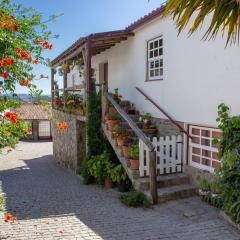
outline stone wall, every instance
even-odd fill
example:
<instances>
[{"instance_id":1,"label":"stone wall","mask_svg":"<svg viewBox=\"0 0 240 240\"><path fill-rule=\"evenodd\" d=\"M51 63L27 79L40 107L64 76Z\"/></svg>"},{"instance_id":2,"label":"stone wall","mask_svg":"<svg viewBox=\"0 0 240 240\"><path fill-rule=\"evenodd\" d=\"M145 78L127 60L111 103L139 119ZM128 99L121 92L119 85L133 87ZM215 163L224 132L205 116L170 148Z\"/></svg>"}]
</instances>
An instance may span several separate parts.
<instances>
[{"instance_id":1,"label":"stone wall","mask_svg":"<svg viewBox=\"0 0 240 240\"><path fill-rule=\"evenodd\" d=\"M153 123L157 126L159 133L160 136L168 136L181 134L181 133L178 128L178 127L175 126L171 121L167 119L153 118ZM183 128L184 124L180 122L178 122Z\"/></svg>"},{"instance_id":2,"label":"stone wall","mask_svg":"<svg viewBox=\"0 0 240 240\"><path fill-rule=\"evenodd\" d=\"M67 113L57 110L52 110L53 116L58 122L66 121L69 126L67 130L61 131L56 128L55 124L52 124L53 149L53 154L55 159L57 163L63 167L71 170L76 173L81 169L81 165L86 155L86 127L85 118L77 115Z\"/></svg>"},{"instance_id":3,"label":"stone wall","mask_svg":"<svg viewBox=\"0 0 240 240\"><path fill-rule=\"evenodd\" d=\"M185 173L189 176L190 180L191 183L197 187L199 186L199 184L200 180L205 179L209 182L216 180L214 174L209 172L208 171L199 169L188 165L184 165L184 170L183 168L184 173Z\"/></svg>"}]
</instances>

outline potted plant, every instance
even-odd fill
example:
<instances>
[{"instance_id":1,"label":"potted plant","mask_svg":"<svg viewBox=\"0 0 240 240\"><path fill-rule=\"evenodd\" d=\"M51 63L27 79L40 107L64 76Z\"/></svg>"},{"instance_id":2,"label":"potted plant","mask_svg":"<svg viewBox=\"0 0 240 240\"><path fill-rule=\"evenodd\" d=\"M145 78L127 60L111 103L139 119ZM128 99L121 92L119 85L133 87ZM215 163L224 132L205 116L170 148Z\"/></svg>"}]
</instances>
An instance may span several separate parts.
<instances>
[{"instance_id":1,"label":"potted plant","mask_svg":"<svg viewBox=\"0 0 240 240\"><path fill-rule=\"evenodd\" d=\"M116 139L117 137L117 133L119 125L118 124L113 127L112 135L111 135L113 139Z\"/></svg>"},{"instance_id":2,"label":"potted plant","mask_svg":"<svg viewBox=\"0 0 240 240\"><path fill-rule=\"evenodd\" d=\"M119 125L116 125L114 128L115 133L116 131L117 136L116 141L117 139L117 145L120 147L122 147L124 143L124 141L126 138L126 129L123 127Z\"/></svg>"},{"instance_id":3,"label":"potted plant","mask_svg":"<svg viewBox=\"0 0 240 240\"><path fill-rule=\"evenodd\" d=\"M87 168L88 173L96 179L98 183L102 185L103 184L106 189L108 189L112 188L113 182L112 184L111 175L111 171L114 165L113 164L110 160L110 155L106 151L100 155L94 156L89 160L88 159Z\"/></svg>"},{"instance_id":4,"label":"potted plant","mask_svg":"<svg viewBox=\"0 0 240 240\"><path fill-rule=\"evenodd\" d=\"M107 124L110 131L112 131L115 125L116 126L118 123L119 118L120 118L118 113L116 112L111 112L113 113L109 113L107 119Z\"/></svg>"},{"instance_id":5,"label":"potted plant","mask_svg":"<svg viewBox=\"0 0 240 240\"><path fill-rule=\"evenodd\" d=\"M133 145L129 148L129 152L128 150L130 160L131 168L134 170L138 170L139 168L139 145L137 144Z\"/></svg>"},{"instance_id":6,"label":"potted plant","mask_svg":"<svg viewBox=\"0 0 240 240\"><path fill-rule=\"evenodd\" d=\"M108 107L108 113L116 112L116 110L111 103Z\"/></svg>"},{"instance_id":7,"label":"potted plant","mask_svg":"<svg viewBox=\"0 0 240 240\"><path fill-rule=\"evenodd\" d=\"M150 125L149 126L145 128L145 132L148 134L152 135L157 134L157 130L158 131L156 126L152 124Z\"/></svg>"},{"instance_id":8,"label":"potted plant","mask_svg":"<svg viewBox=\"0 0 240 240\"><path fill-rule=\"evenodd\" d=\"M119 192L125 192L129 191L130 186L130 182L129 182L127 174L125 170L121 164L120 164L116 166L111 170L111 178L114 183L116 183L117 187Z\"/></svg>"},{"instance_id":9,"label":"potted plant","mask_svg":"<svg viewBox=\"0 0 240 240\"><path fill-rule=\"evenodd\" d=\"M152 117L150 113L145 113L142 117L143 122L145 125L149 125L151 122Z\"/></svg>"},{"instance_id":10,"label":"potted plant","mask_svg":"<svg viewBox=\"0 0 240 240\"><path fill-rule=\"evenodd\" d=\"M68 64L64 63L61 65L61 66L63 70L67 72L68 74L70 72L70 68Z\"/></svg>"},{"instance_id":11,"label":"potted plant","mask_svg":"<svg viewBox=\"0 0 240 240\"><path fill-rule=\"evenodd\" d=\"M122 96L120 95L119 94L118 88L115 88L114 91L114 93L112 93L112 96L114 100L118 103L122 102L121 101Z\"/></svg>"},{"instance_id":12,"label":"potted plant","mask_svg":"<svg viewBox=\"0 0 240 240\"><path fill-rule=\"evenodd\" d=\"M123 152L123 156L127 159L129 159L129 149L132 144L133 144L133 140L129 137L127 137L124 142L122 148Z\"/></svg>"}]
</instances>

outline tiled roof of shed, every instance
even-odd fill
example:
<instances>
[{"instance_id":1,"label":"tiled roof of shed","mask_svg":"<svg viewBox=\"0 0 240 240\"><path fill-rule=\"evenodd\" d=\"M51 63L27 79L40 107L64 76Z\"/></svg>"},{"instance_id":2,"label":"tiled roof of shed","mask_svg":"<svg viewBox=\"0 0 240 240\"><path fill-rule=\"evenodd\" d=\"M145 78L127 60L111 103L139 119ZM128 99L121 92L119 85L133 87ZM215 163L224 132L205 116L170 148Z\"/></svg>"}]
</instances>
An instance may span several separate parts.
<instances>
[{"instance_id":1,"label":"tiled roof of shed","mask_svg":"<svg viewBox=\"0 0 240 240\"><path fill-rule=\"evenodd\" d=\"M42 105L39 105L30 103L26 103L22 105L20 109L17 110L17 112L19 112L21 118L25 120L49 120L49 117L46 111Z\"/></svg>"}]
</instances>

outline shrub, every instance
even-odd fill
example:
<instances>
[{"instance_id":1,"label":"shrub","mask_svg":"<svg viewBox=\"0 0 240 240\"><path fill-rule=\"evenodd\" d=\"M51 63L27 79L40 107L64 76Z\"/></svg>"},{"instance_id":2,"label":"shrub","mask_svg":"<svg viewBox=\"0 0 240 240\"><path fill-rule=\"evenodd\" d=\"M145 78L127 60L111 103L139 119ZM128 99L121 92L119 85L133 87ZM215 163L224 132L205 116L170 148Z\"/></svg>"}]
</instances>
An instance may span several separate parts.
<instances>
[{"instance_id":1,"label":"shrub","mask_svg":"<svg viewBox=\"0 0 240 240\"><path fill-rule=\"evenodd\" d=\"M204 200L223 210L231 216L235 222L240 223L240 116L235 116L231 117L229 114L229 108L223 104L220 104L218 110L218 119L219 127L222 131L222 135L220 140L214 140L214 144L219 144L219 157L222 161L222 165L220 169L215 171L217 181L209 184L209 191L207 195L203 197ZM207 182L203 185L207 186Z\"/></svg>"},{"instance_id":2,"label":"shrub","mask_svg":"<svg viewBox=\"0 0 240 240\"><path fill-rule=\"evenodd\" d=\"M120 164L116 166L111 170L111 178L113 182L120 183L127 181L128 177L126 172L122 165Z\"/></svg>"},{"instance_id":3,"label":"shrub","mask_svg":"<svg viewBox=\"0 0 240 240\"><path fill-rule=\"evenodd\" d=\"M134 191L130 191L132 192L121 194L120 194L119 198L122 203L129 207L140 207L149 208L151 205L150 201L147 198L142 192Z\"/></svg>"},{"instance_id":4,"label":"shrub","mask_svg":"<svg viewBox=\"0 0 240 240\"><path fill-rule=\"evenodd\" d=\"M113 164L110 160L110 153L109 153L106 151L104 151L104 153L100 155L94 156L93 156L87 161L86 166L87 176L90 176L95 179L97 183L102 185L104 183L104 179L107 177L110 177L111 173L111 171L114 165ZM90 177L89 179L91 179Z\"/></svg>"}]
</instances>

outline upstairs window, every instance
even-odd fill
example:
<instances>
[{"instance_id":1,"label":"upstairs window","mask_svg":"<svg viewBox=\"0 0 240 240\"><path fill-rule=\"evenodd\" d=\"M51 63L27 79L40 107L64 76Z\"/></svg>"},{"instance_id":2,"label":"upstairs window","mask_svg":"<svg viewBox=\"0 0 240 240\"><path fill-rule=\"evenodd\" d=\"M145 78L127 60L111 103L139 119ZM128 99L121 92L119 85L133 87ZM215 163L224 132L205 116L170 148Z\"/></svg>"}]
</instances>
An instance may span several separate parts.
<instances>
[{"instance_id":1,"label":"upstairs window","mask_svg":"<svg viewBox=\"0 0 240 240\"><path fill-rule=\"evenodd\" d=\"M148 42L148 71L147 69L148 75L148 79L149 81L154 80L162 80L163 78L163 38L162 36L149 41Z\"/></svg>"}]
</instances>

